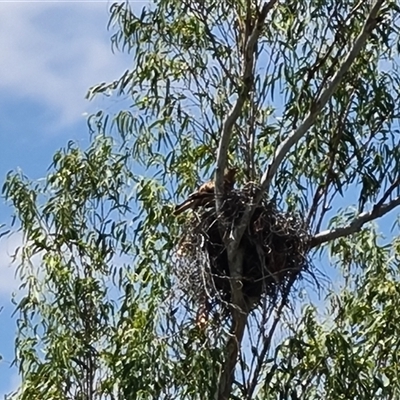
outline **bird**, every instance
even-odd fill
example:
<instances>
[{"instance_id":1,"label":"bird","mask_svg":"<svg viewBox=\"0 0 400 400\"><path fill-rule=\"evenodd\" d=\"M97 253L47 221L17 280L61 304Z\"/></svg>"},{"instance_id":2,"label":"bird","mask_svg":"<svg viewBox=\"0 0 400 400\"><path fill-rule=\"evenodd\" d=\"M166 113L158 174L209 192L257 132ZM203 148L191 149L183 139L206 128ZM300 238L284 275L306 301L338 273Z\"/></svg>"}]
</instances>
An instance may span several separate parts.
<instances>
[{"instance_id":1,"label":"bird","mask_svg":"<svg viewBox=\"0 0 400 400\"><path fill-rule=\"evenodd\" d=\"M185 211L189 209L194 209L203 206L205 206L210 203L214 200L214 196L215 182L212 180L204 183L182 203L175 207L174 215L176 216L181 214ZM227 192L232 190L236 182L235 178L237 170L236 168L226 168L224 172L224 191Z\"/></svg>"}]
</instances>

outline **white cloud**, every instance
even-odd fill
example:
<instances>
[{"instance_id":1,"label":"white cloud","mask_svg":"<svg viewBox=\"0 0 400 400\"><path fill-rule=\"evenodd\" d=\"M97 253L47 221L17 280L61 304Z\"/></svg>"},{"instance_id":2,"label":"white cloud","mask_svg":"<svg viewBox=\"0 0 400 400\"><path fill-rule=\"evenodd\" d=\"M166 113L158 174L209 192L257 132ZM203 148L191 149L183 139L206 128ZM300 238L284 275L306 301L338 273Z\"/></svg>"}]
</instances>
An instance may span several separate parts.
<instances>
[{"instance_id":1,"label":"white cloud","mask_svg":"<svg viewBox=\"0 0 400 400\"><path fill-rule=\"evenodd\" d=\"M126 56L111 53L110 34L106 28L108 21L108 2L51 2L8 2L0 4L0 50L1 54L0 73L0 89L3 97L32 100L51 109L57 124L68 125L82 118L82 115L90 106L84 98L90 86L117 78L128 66Z\"/></svg>"}]
</instances>

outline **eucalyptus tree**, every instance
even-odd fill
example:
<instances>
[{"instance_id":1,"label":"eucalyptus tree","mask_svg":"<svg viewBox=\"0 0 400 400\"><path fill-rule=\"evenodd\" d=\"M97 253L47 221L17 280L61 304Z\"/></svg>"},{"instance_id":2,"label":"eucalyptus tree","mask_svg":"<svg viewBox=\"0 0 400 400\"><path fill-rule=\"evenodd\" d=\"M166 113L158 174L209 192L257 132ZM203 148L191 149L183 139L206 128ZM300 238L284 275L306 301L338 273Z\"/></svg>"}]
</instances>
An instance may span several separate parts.
<instances>
[{"instance_id":1,"label":"eucalyptus tree","mask_svg":"<svg viewBox=\"0 0 400 400\"><path fill-rule=\"evenodd\" d=\"M383 243L374 220L392 211L400 204L399 185L399 9L396 1L271 1L161 0L139 8L140 4L116 3L109 8L112 50L128 52L133 64L119 79L90 88L88 98L104 95L123 99L124 108L113 114L100 111L88 119L93 142L84 152L72 143L55 154L48 177L36 184L19 173L10 173L3 188L4 196L13 204L25 241L16 254L24 290L16 309L19 314L16 359L23 383L14 398L27 399L342 399L391 399L400 397L398 350L399 327L398 238ZM341 278L342 288L331 291L328 284L323 285L324 300L315 305L299 291L298 274L273 296L264 293L251 308L246 308L244 271L245 239L262 204L273 205L274 217L299 221L306 236L303 261L307 268L299 276L312 275L318 283L319 254L329 255L333 271ZM215 180L215 200L212 204L221 243L226 253L229 296L221 317L214 313L204 323L189 289L199 268L188 261L181 243L193 221L205 215L195 210L176 219L173 205L211 175ZM238 167L237 193L251 186L237 216L227 222L224 206L224 170L228 165Z\"/></svg>"}]
</instances>

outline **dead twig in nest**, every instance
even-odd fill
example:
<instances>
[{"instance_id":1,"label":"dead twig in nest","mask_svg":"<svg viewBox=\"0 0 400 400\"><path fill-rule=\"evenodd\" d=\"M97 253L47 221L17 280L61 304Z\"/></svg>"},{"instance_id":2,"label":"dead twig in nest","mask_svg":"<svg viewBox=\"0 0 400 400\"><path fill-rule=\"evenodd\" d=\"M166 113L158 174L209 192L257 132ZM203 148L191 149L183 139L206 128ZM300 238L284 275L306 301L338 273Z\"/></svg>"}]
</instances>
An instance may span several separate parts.
<instances>
[{"instance_id":1,"label":"dead twig in nest","mask_svg":"<svg viewBox=\"0 0 400 400\"><path fill-rule=\"evenodd\" d=\"M304 221L298 216L278 210L272 202L265 198L256 208L249 225L240 242L240 248L243 253L243 273L241 282L245 305L243 312L248 313L262 303L263 297L267 296L270 301L275 303L278 297L283 295L290 289L291 283L308 270L308 252L310 244L310 236ZM227 317L232 306L230 274L227 251L218 224L216 213L213 204L209 203L206 208L200 209L186 222L184 234L177 250L177 264L175 272L182 292L201 308L202 325L205 317L210 312ZM229 235L239 221L257 189L254 185L249 185L242 190L234 190L225 195L222 204L222 209L225 235Z\"/></svg>"}]
</instances>

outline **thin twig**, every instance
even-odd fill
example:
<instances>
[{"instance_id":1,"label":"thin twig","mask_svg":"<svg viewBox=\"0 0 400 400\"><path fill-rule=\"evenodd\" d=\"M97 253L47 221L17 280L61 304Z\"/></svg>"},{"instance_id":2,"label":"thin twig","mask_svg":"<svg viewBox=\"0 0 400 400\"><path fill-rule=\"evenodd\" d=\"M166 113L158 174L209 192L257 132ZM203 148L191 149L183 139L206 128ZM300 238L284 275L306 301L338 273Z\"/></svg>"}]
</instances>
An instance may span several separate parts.
<instances>
[{"instance_id":1,"label":"thin twig","mask_svg":"<svg viewBox=\"0 0 400 400\"><path fill-rule=\"evenodd\" d=\"M258 380L262 367L265 362L265 357L267 356L272 340L274 334L281 317L284 307L286 306L288 297L295 280L296 279L292 279L288 284L285 290L285 293L282 299L270 329L267 336L264 336L263 347L258 357L257 364L252 377L248 384L249 389L247 393L246 400L251 400L252 396L257 385Z\"/></svg>"},{"instance_id":2,"label":"thin twig","mask_svg":"<svg viewBox=\"0 0 400 400\"><path fill-rule=\"evenodd\" d=\"M212 44L215 56L216 59L227 78L229 78L230 81L233 87L236 87L237 85L233 75L225 65L220 56L218 53L218 45L217 41L215 37L211 31L208 25L207 17L203 15L202 15L204 19L203 20L203 25L206 33Z\"/></svg>"},{"instance_id":3,"label":"thin twig","mask_svg":"<svg viewBox=\"0 0 400 400\"><path fill-rule=\"evenodd\" d=\"M382 197L374 207L375 208L380 208L386 201L391 195L394 190L395 189L399 187L400 183L400 175L391 185L386 191Z\"/></svg>"},{"instance_id":4,"label":"thin twig","mask_svg":"<svg viewBox=\"0 0 400 400\"><path fill-rule=\"evenodd\" d=\"M315 193L312 205L306 219L306 224L309 226L314 219L319 205L320 199L324 196L323 206L321 211L321 215L320 222L323 217L326 211L325 209L326 201L329 190L329 186L331 183L334 175L335 157L337 153L340 143L342 139L344 128L344 123L349 113L352 102L352 98L355 90L353 89L352 93L350 94L348 103L341 113L338 119L338 125L336 130L333 135L330 139L330 148L328 154L328 165L326 177L324 184L321 183Z\"/></svg>"}]
</instances>

